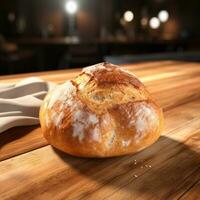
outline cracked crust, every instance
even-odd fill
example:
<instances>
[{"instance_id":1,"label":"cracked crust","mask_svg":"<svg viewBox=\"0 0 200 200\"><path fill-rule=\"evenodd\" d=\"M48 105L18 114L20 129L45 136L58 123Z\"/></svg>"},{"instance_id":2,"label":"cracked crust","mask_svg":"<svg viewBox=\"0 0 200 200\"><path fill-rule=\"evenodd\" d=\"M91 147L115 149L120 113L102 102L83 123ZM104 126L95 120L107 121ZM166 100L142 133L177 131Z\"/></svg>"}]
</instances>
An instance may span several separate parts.
<instances>
[{"instance_id":1,"label":"cracked crust","mask_svg":"<svg viewBox=\"0 0 200 200\"><path fill-rule=\"evenodd\" d=\"M47 95L40 110L40 120L43 134L50 144L61 150L73 155L87 157L107 157L116 156L133 153L145 148L154 142L159 138L162 126L163 120L162 110L155 104L150 95L138 78L130 73L120 69L119 67L109 63L101 63L83 69L82 73L74 79L60 85L54 90Z\"/></svg>"}]
</instances>

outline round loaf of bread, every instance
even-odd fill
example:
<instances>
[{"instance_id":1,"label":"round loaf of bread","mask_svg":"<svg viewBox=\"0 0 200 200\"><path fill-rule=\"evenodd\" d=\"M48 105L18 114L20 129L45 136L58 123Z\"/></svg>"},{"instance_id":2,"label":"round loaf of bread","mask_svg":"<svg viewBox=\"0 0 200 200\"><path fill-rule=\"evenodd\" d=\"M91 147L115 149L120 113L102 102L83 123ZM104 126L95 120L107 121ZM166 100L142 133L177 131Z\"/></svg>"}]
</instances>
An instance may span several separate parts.
<instances>
[{"instance_id":1,"label":"round loaf of bread","mask_svg":"<svg viewBox=\"0 0 200 200\"><path fill-rule=\"evenodd\" d=\"M159 138L163 122L163 117L162 110L157 106L144 86L136 76L124 70L119 67L109 63L102 63L84 68L80 74L72 80L70 80L61 85L59 85L53 90L49 92L45 98L40 110L40 120L42 131L44 136L51 145L69 154L84 157L109 157L123 155L133 153L141 150L152 144Z\"/></svg>"}]
</instances>

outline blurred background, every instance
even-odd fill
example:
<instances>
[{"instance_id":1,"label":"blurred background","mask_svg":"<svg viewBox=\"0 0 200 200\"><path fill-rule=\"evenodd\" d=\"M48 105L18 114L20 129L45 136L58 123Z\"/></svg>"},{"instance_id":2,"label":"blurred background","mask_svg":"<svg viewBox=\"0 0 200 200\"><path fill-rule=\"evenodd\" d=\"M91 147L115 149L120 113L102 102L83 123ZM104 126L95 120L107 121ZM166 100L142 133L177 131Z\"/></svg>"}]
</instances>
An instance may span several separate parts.
<instances>
[{"instance_id":1,"label":"blurred background","mask_svg":"<svg viewBox=\"0 0 200 200\"><path fill-rule=\"evenodd\" d=\"M10 74L37 71L41 71L81 67L104 61L109 61L117 64L159 60L175 60L200 61L200 0L194 0L187 1L179 0L27 0L2 0L0 3L0 74Z\"/></svg>"}]
</instances>

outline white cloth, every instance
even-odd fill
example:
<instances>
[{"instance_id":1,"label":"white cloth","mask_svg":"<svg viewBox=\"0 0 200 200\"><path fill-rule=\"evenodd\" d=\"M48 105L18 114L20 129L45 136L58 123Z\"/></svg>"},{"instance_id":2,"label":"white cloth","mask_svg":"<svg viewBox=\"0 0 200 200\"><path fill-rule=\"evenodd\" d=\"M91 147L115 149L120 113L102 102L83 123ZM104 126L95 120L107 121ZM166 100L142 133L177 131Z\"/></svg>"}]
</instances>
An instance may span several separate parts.
<instances>
[{"instance_id":1,"label":"white cloth","mask_svg":"<svg viewBox=\"0 0 200 200\"><path fill-rule=\"evenodd\" d=\"M46 82L41 79L35 77L31 77L22 80L16 84L0 84L0 133L12 127L21 126L39 124L39 109L43 99L45 96L48 90L52 89L56 84L50 82Z\"/></svg>"}]
</instances>

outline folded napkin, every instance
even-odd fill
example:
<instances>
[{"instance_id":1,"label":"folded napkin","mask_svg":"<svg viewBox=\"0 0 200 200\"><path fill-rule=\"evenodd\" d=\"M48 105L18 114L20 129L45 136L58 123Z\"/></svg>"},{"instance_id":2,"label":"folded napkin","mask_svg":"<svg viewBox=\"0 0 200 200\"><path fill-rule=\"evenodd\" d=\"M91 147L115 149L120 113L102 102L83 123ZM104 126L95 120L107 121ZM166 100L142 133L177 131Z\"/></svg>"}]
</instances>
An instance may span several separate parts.
<instances>
[{"instance_id":1,"label":"folded napkin","mask_svg":"<svg viewBox=\"0 0 200 200\"><path fill-rule=\"evenodd\" d=\"M50 91L57 84L49 82L46 82L41 79L34 77L29 77L31 78L24 79L16 84L0 84L0 133L10 128L18 126L30 125L39 124L39 109L43 99L49 89Z\"/></svg>"}]
</instances>

